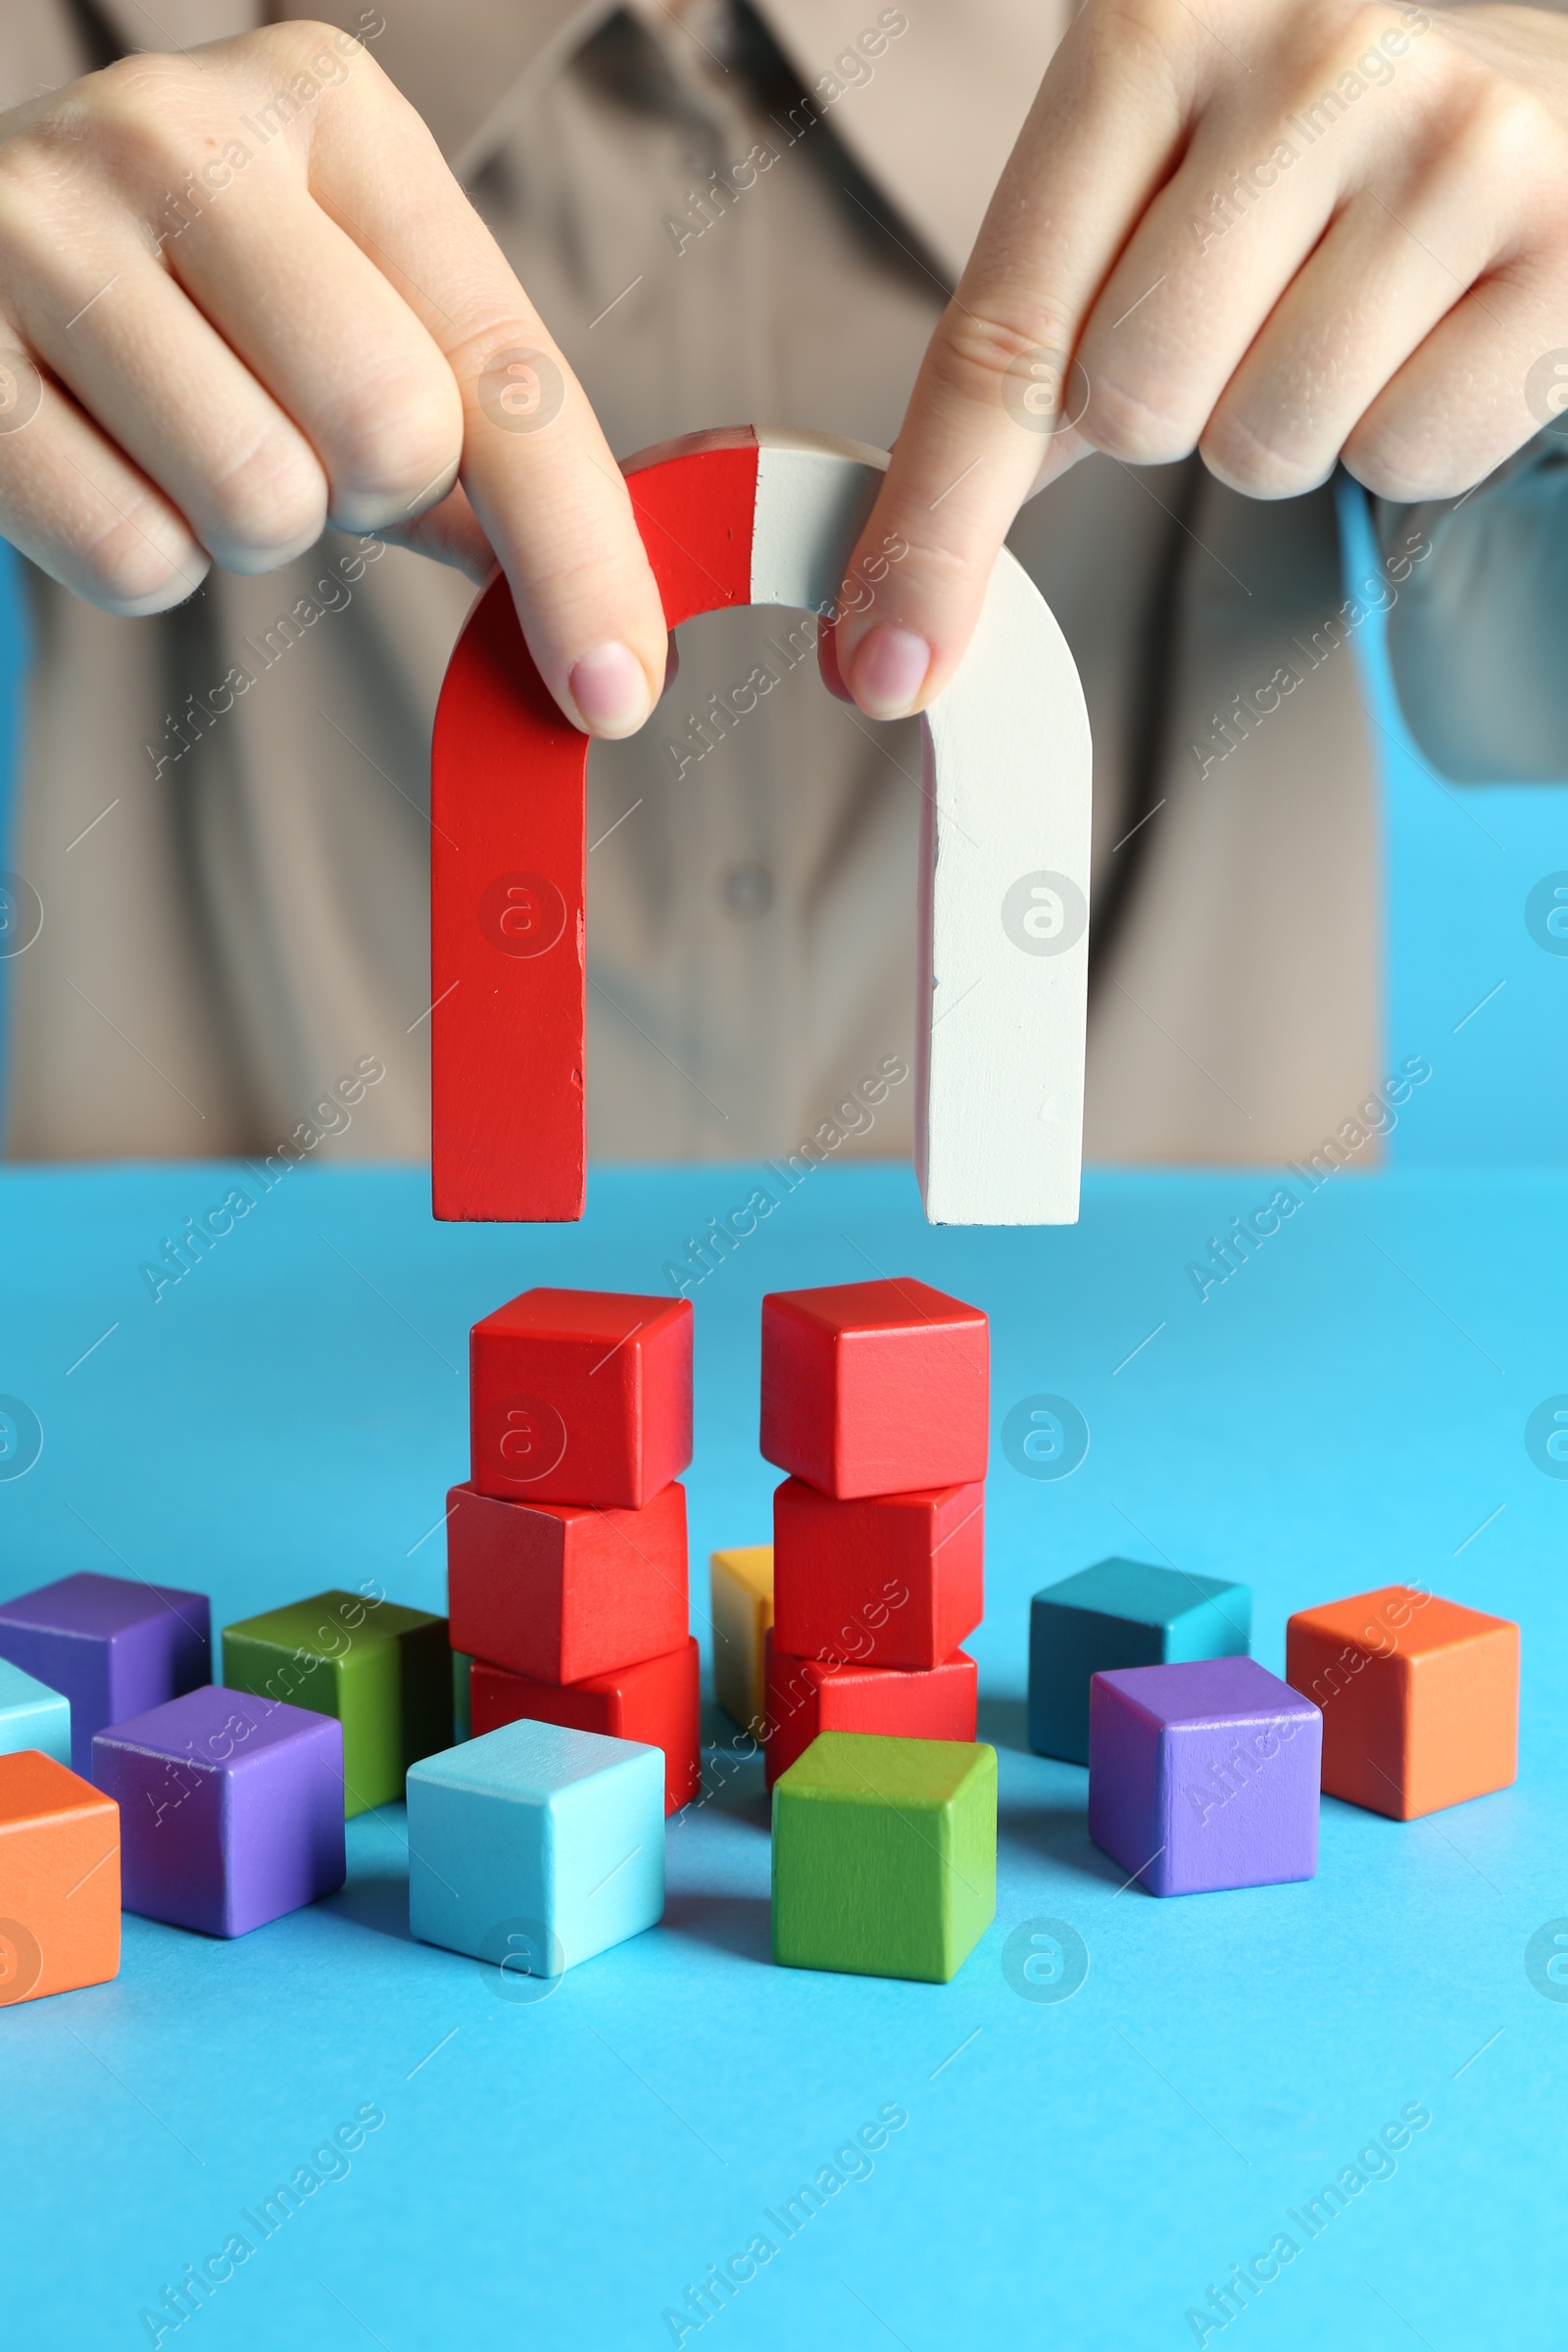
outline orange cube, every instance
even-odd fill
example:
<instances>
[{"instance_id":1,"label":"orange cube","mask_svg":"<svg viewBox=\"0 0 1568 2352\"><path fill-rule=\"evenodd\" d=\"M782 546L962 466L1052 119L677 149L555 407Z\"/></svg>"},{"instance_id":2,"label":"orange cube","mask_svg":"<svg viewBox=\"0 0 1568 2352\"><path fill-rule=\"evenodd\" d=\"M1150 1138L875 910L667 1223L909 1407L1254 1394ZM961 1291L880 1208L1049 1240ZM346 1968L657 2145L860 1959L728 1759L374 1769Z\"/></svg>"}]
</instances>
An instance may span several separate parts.
<instances>
[{"instance_id":1,"label":"orange cube","mask_svg":"<svg viewBox=\"0 0 1568 2352\"><path fill-rule=\"evenodd\" d=\"M1286 1680L1323 1710L1322 1791L1397 1819L1412 1819L1505 1787L1516 1779L1520 1639L1518 1625L1405 1586L1392 1586L1295 1614L1288 1622Z\"/></svg>"},{"instance_id":2,"label":"orange cube","mask_svg":"<svg viewBox=\"0 0 1568 2352\"><path fill-rule=\"evenodd\" d=\"M121 1932L121 1844L119 1805L59 1762L34 1749L0 1755L0 2006L104 1982L119 1974Z\"/></svg>"}]
</instances>

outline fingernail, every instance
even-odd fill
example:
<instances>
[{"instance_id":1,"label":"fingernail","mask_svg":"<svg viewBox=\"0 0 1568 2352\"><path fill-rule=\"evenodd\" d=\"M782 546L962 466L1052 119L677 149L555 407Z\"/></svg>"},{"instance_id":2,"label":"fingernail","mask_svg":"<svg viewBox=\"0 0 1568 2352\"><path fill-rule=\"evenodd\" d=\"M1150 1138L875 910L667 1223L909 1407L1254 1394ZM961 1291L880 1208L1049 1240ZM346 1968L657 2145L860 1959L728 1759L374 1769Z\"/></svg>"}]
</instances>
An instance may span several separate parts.
<instances>
[{"instance_id":1,"label":"fingernail","mask_svg":"<svg viewBox=\"0 0 1568 2352\"><path fill-rule=\"evenodd\" d=\"M850 679L857 702L868 715L886 719L908 713L924 682L931 663L931 649L923 638L895 624L879 621L867 633L852 658Z\"/></svg>"},{"instance_id":2,"label":"fingernail","mask_svg":"<svg viewBox=\"0 0 1568 2352\"><path fill-rule=\"evenodd\" d=\"M646 672L632 651L622 643L613 642L599 646L581 657L569 672L568 686L585 727L596 735L613 738L631 734L646 720L652 705Z\"/></svg>"}]
</instances>

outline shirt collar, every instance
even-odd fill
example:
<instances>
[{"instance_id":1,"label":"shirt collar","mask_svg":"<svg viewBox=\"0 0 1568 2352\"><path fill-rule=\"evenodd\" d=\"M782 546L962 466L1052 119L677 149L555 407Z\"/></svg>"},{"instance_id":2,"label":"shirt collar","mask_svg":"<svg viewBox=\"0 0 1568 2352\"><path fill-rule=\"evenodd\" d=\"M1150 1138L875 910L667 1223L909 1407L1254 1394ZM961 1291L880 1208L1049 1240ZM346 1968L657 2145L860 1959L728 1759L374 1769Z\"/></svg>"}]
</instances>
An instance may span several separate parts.
<instances>
[{"instance_id":1,"label":"shirt collar","mask_svg":"<svg viewBox=\"0 0 1568 2352\"><path fill-rule=\"evenodd\" d=\"M871 179L956 281L1048 64L1073 14L1074 0L902 0L895 10L879 0L752 0L808 92L839 82L845 94L827 106L825 118ZM617 0L442 0L438 10L403 2L375 49L389 72L418 104L459 176L469 177L495 153L525 110L596 28L614 13ZM877 58L866 59L864 43L880 36L879 20L896 14L907 24ZM833 73L833 60L858 50L871 77L854 86ZM331 12L352 23L343 0Z\"/></svg>"},{"instance_id":2,"label":"shirt collar","mask_svg":"<svg viewBox=\"0 0 1568 2352\"><path fill-rule=\"evenodd\" d=\"M902 0L895 10L871 0L753 0L810 92L831 75L845 87L825 117L869 176L956 280L969 253L998 178L1071 13L1071 0ZM894 14L907 20L907 29L890 40L881 58L870 60L871 80L854 86L834 72L834 60L858 51Z\"/></svg>"}]
</instances>

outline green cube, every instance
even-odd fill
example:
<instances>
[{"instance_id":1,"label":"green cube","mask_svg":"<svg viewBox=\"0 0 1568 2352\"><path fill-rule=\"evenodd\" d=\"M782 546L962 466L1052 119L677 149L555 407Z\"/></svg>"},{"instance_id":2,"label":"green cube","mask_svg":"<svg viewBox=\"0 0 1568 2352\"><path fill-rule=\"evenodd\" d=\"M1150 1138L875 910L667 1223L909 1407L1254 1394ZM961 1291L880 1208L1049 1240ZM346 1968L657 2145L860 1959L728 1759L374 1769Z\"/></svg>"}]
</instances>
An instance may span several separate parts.
<instances>
[{"instance_id":1,"label":"green cube","mask_svg":"<svg viewBox=\"0 0 1568 2352\"><path fill-rule=\"evenodd\" d=\"M831 1732L823 1732L774 1785L772 1826L772 1939L775 1962L789 1966L941 1983L951 1980L996 1916L997 1755L990 1745Z\"/></svg>"},{"instance_id":2,"label":"green cube","mask_svg":"<svg viewBox=\"0 0 1568 2352\"><path fill-rule=\"evenodd\" d=\"M453 1667L445 1617L342 1591L330 1591L226 1627L222 1633L222 1672L225 1686L335 1717L343 1724L346 1817L404 1797L406 1773L414 1763L454 1744Z\"/></svg>"}]
</instances>

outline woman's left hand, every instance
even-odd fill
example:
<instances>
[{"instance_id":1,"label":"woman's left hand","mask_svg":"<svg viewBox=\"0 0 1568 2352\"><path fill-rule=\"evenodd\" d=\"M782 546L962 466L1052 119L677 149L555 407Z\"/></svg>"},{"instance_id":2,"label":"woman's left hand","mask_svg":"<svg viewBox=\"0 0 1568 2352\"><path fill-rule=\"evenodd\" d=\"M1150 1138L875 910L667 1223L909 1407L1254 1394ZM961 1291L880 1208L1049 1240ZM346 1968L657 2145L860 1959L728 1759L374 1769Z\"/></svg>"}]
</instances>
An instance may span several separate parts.
<instances>
[{"instance_id":1,"label":"woman's left hand","mask_svg":"<svg viewBox=\"0 0 1568 2352\"><path fill-rule=\"evenodd\" d=\"M1130 465L1164 465L1197 450L1219 479L1255 498L1289 498L1322 483L1341 460L1372 492L1398 501L1458 495L1482 480L1568 402L1568 21L1538 8L1485 5L1422 8L1354 0L1088 0L1056 55L998 187L967 269L928 349L884 486L851 564L856 569L896 532L909 548L874 603L838 621L838 667L863 711L884 719L925 707L955 671L973 631L997 552L1023 499L1092 449Z\"/></svg>"}]
</instances>

